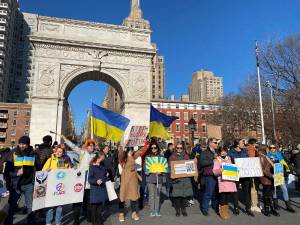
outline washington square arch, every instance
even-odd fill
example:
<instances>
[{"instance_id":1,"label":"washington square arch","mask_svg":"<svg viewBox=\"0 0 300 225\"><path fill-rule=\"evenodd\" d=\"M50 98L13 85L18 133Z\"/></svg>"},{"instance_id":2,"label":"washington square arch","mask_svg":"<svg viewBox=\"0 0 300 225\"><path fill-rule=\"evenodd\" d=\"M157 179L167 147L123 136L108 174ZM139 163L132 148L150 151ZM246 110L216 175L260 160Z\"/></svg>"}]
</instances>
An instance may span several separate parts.
<instances>
[{"instance_id":1,"label":"washington square arch","mask_svg":"<svg viewBox=\"0 0 300 225\"><path fill-rule=\"evenodd\" d=\"M113 25L41 16L37 16L33 23L37 30L30 35L30 41L33 46L34 54L35 75L31 85L33 89L31 101L32 107L32 113L30 133L33 143L39 143L43 135L47 134L51 130L64 133L65 111L68 95L77 84L89 80L99 80L107 83L117 90L123 102L122 114L131 120L125 135L127 135L132 125L149 125L149 109L151 94L151 70L152 60L158 50L151 42L151 32L149 22L143 19L139 0L131 0L131 11L129 16L124 20L123 25Z\"/></svg>"}]
</instances>

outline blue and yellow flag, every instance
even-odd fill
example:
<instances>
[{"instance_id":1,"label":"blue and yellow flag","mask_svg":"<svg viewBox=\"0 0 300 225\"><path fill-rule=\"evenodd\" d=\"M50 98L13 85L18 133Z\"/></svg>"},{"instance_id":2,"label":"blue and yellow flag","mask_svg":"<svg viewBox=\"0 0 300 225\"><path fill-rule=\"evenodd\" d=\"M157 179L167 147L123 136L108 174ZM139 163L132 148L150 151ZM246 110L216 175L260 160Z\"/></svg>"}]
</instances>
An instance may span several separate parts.
<instances>
[{"instance_id":1,"label":"blue and yellow flag","mask_svg":"<svg viewBox=\"0 0 300 225\"><path fill-rule=\"evenodd\" d=\"M150 138L152 137L156 137L161 138L164 140L168 140L169 138L168 128L171 124L171 123L177 119L179 118L175 116L168 116L164 114L156 109L151 105L150 120L150 129L149 134Z\"/></svg>"},{"instance_id":2,"label":"blue and yellow flag","mask_svg":"<svg viewBox=\"0 0 300 225\"><path fill-rule=\"evenodd\" d=\"M96 105L92 102L92 112L91 117L92 123L91 132L95 135L115 142L119 142L121 139L130 121L129 119L123 116Z\"/></svg>"}]
</instances>

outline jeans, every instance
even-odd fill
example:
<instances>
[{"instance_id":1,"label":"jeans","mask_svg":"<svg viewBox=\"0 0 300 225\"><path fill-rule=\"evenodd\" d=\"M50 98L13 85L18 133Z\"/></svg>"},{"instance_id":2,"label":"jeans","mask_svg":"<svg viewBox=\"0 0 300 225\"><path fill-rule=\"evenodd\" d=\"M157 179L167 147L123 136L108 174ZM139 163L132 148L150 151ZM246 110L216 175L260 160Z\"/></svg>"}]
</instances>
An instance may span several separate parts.
<instances>
[{"instance_id":1,"label":"jeans","mask_svg":"<svg viewBox=\"0 0 300 225\"><path fill-rule=\"evenodd\" d=\"M53 207L48 209L46 215L46 225L48 225L52 224L53 219L53 215L55 211L55 223L56 225L60 225L61 224L62 216L62 206L56 206L58 207Z\"/></svg>"},{"instance_id":2,"label":"jeans","mask_svg":"<svg viewBox=\"0 0 300 225\"><path fill-rule=\"evenodd\" d=\"M99 203L95 204L91 204L91 213L92 225L102 225L103 223L102 215L103 209L104 207L102 203Z\"/></svg>"},{"instance_id":3,"label":"jeans","mask_svg":"<svg viewBox=\"0 0 300 225\"><path fill-rule=\"evenodd\" d=\"M133 212L138 212L137 201L130 201L130 205L132 213ZM124 213L125 215L125 202L119 202L119 211L120 213Z\"/></svg>"},{"instance_id":4,"label":"jeans","mask_svg":"<svg viewBox=\"0 0 300 225\"><path fill-rule=\"evenodd\" d=\"M27 207L27 224L35 224L35 215L32 211L33 192L34 188L33 184L29 184L25 185L21 185L20 190L17 191L16 189L12 188L8 191L10 191L9 201L8 199L9 205L8 215L7 218L5 220L4 224L7 225L13 225L13 219L16 208L17 210L18 205L18 201L20 198L21 194L24 194L26 207Z\"/></svg>"},{"instance_id":5,"label":"jeans","mask_svg":"<svg viewBox=\"0 0 300 225\"><path fill-rule=\"evenodd\" d=\"M280 185L281 191L282 189L283 197L284 201L288 201L289 200L289 196L287 188L285 182L284 184ZM278 187L275 187L275 189L273 193L273 199L277 199L277 193L276 188Z\"/></svg>"},{"instance_id":6,"label":"jeans","mask_svg":"<svg viewBox=\"0 0 300 225\"><path fill-rule=\"evenodd\" d=\"M212 206L216 206L217 205L216 196L216 187L217 181L216 177L212 176L205 176L204 179L205 186L204 189L201 206L201 209L207 212L209 207L209 202L212 201Z\"/></svg>"},{"instance_id":7,"label":"jeans","mask_svg":"<svg viewBox=\"0 0 300 225\"><path fill-rule=\"evenodd\" d=\"M78 203L74 203L73 206L73 211L74 223L75 225L79 225L80 223L80 218L81 208L83 209L85 216L86 217L88 222L92 221L91 220L91 214L90 197L90 191L89 189L85 189L84 194L83 202Z\"/></svg>"},{"instance_id":8,"label":"jeans","mask_svg":"<svg viewBox=\"0 0 300 225\"><path fill-rule=\"evenodd\" d=\"M160 208L160 196L162 185L163 184L158 184L158 188L156 184L149 183L147 184L149 195L149 203L151 212L159 212Z\"/></svg>"}]
</instances>

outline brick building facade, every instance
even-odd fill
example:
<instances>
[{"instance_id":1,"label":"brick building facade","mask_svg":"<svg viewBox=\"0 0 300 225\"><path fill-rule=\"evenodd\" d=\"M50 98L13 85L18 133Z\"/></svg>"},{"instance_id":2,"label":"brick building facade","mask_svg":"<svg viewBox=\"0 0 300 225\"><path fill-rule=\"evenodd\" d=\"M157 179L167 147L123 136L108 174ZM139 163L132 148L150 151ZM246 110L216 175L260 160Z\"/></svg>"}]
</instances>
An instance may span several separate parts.
<instances>
[{"instance_id":1,"label":"brick building facade","mask_svg":"<svg viewBox=\"0 0 300 225\"><path fill-rule=\"evenodd\" d=\"M12 147L17 143L19 138L24 135L29 135L30 126L31 110L31 105L27 104L9 103L0 103L0 148L8 147Z\"/></svg>"},{"instance_id":2,"label":"brick building facade","mask_svg":"<svg viewBox=\"0 0 300 225\"><path fill-rule=\"evenodd\" d=\"M192 143L192 132L189 128L189 122L192 117L196 122L196 129L194 132L194 143L199 143L200 139L204 143L210 136L207 129L208 123L207 118L208 114L213 113L214 111L219 109L219 105L211 105L201 104L194 102L189 102L166 100L160 100L158 101L152 101L152 105L160 111L167 115L171 116L176 116L180 118L173 122L169 130L171 139L168 141L175 144L179 142L184 141L187 143Z\"/></svg>"}]
</instances>

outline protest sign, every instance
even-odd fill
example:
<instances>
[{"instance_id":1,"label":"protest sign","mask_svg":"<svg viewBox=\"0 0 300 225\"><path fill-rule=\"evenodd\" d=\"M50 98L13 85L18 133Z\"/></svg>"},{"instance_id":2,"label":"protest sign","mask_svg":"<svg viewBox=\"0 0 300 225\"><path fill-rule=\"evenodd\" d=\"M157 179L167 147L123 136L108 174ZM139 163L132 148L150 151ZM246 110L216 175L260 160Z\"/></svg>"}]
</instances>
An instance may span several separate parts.
<instances>
[{"instance_id":1,"label":"protest sign","mask_svg":"<svg viewBox=\"0 0 300 225\"><path fill-rule=\"evenodd\" d=\"M248 158L236 158L235 160L235 164L237 165L239 172L239 178L248 177L262 177L263 175L263 174L260 161L258 157L250 157Z\"/></svg>"},{"instance_id":2,"label":"protest sign","mask_svg":"<svg viewBox=\"0 0 300 225\"><path fill-rule=\"evenodd\" d=\"M145 126L132 126L129 136L129 140L127 144L128 147L144 146L145 140L146 142L147 132L147 127Z\"/></svg>"},{"instance_id":3,"label":"protest sign","mask_svg":"<svg viewBox=\"0 0 300 225\"><path fill-rule=\"evenodd\" d=\"M279 186L285 183L284 178L284 168L283 164L279 163L275 163L274 166L274 186Z\"/></svg>"},{"instance_id":4,"label":"protest sign","mask_svg":"<svg viewBox=\"0 0 300 225\"><path fill-rule=\"evenodd\" d=\"M35 179L34 191L33 196L33 203L32 210L34 211L39 209L61 205L64 205L73 203L82 202L83 198L84 191L85 173L83 173L79 176L76 174L79 172L72 169L64 169L62 170L51 170L50 172L46 171L40 171L36 172Z\"/></svg>"},{"instance_id":5,"label":"protest sign","mask_svg":"<svg viewBox=\"0 0 300 225\"><path fill-rule=\"evenodd\" d=\"M146 157L145 161L145 165L146 173L169 173L169 166L166 158L162 157Z\"/></svg>"},{"instance_id":6,"label":"protest sign","mask_svg":"<svg viewBox=\"0 0 300 225\"><path fill-rule=\"evenodd\" d=\"M232 164L223 164L222 167L223 171L222 172L222 180L234 181L238 181L239 180L238 171L238 167L236 165Z\"/></svg>"},{"instance_id":7,"label":"protest sign","mask_svg":"<svg viewBox=\"0 0 300 225\"><path fill-rule=\"evenodd\" d=\"M195 160L182 160L178 161L171 161L171 177L172 179L186 177L191 177L198 176L198 174L197 165Z\"/></svg>"}]
</instances>

